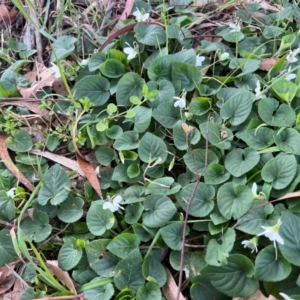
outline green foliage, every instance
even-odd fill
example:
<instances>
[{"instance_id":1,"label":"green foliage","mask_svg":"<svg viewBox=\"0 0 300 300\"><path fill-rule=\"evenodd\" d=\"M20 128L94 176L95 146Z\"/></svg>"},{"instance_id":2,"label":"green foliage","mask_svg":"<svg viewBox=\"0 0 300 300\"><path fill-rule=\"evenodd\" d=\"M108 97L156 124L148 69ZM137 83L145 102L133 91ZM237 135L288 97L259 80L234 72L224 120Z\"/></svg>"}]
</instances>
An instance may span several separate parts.
<instances>
[{"instance_id":1,"label":"green foliage","mask_svg":"<svg viewBox=\"0 0 300 300\"><path fill-rule=\"evenodd\" d=\"M23 278L32 288L26 289L20 299L60 297L74 293L69 282L74 281L76 291L87 299L117 299L158 300L166 298L173 279L186 298L208 300L250 296L260 287L278 299L283 292L293 299L299 299L300 211L299 199L300 167L300 82L298 25L300 18L300 7L290 1L281 1L282 10L275 13L256 3L249 3L235 11L235 23L224 22L210 34L222 37L216 43L194 36L197 29L202 34L198 8L189 0L171 0L167 4L149 3L140 0L134 2L131 13L120 28L105 24L105 17L97 30L91 31L85 26L69 27L61 24L63 14L78 9L67 0L51 26L46 26L50 7L48 2L34 27L43 35L56 74L62 77L62 95L54 94L49 80L37 78L41 87L33 93L37 100L26 102L13 100L34 87L23 75L32 63L35 49L27 49L26 45L11 38L7 41L10 49L1 48L0 98L4 98L0 109L1 151L0 180L0 268L14 261L26 265ZM200 9L212 18L233 3L226 2L212 10ZM59 268L64 272L63 279L48 266L48 260L57 260ZM85 17L91 24L97 23L97 8ZM32 19L20 4L12 0L28 21ZM40 112L34 101L40 101ZM98 16L108 16L104 10ZM60 27L64 29L57 38ZM107 31L109 36L101 36Z\"/></svg>"}]
</instances>

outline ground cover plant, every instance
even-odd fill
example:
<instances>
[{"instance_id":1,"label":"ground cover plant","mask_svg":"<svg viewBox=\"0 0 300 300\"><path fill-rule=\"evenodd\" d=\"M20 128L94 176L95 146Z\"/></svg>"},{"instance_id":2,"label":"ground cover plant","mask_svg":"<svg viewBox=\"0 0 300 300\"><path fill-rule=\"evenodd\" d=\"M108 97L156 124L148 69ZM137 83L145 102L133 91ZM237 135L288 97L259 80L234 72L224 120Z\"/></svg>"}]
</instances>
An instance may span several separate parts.
<instances>
[{"instance_id":1,"label":"ground cover plant","mask_svg":"<svg viewBox=\"0 0 300 300\"><path fill-rule=\"evenodd\" d=\"M299 30L300 10L296 1L246 2L229 1L205 3L186 0L173 0L162 2L127 1L123 6L109 1L102 7L89 3L63 1L56 10L50 0L42 5L28 0L23 4L16 0L13 7L0 5L4 41L1 48L0 107L0 279L2 291L14 299L150 299L228 299L252 296L257 290L280 299L300 299L300 210L299 201L300 109ZM12 24L15 16L22 16L24 24L34 32L35 47L31 47L22 39L17 26Z\"/></svg>"}]
</instances>

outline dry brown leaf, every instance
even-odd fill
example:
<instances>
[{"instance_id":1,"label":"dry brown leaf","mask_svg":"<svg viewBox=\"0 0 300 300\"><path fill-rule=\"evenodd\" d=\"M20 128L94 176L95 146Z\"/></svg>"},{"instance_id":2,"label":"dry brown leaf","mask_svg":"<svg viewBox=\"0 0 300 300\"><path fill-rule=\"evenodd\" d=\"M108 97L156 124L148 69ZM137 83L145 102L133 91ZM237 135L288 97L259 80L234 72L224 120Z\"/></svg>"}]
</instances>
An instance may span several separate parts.
<instances>
[{"instance_id":1,"label":"dry brown leaf","mask_svg":"<svg viewBox=\"0 0 300 300\"><path fill-rule=\"evenodd\" d=\"M34 97L37 91L46 86L52 86L52 85L55 80L55 73L53 69L51 68L42 68L42 70L40 74L39 75L39 81L29 88L25 87L22 87L18 86L18 89L23 97L25 98Z\"/></svg>"},{"instance_id":2,"label":"dry brown leaf","mask_svg":"<svg viewBox=\"0 0 300 300\"><path fill-rule=\"evenodd\" d=\"M55 93L60 95L63 96L68 96L68 93L63 82L62 78L59 78L55 80L53 84L53 89Z\"/></svg>"},{"instance_id":3,"label":"dry brown leaf","mask_svg":"<svg viewBox=\"0 0 300 300\"><path fill-rule=\"evenodd\" d=\"M0 295L3 294L11 288L15 281L15 277L11 270L15 266L11 266L10 269L8 266L4 266L0 268Z\"/></svg>"},{"instance_id":4,"label":"dry brown leaf","mask_svg":"<svg viewBox=\"0 0 300 300\"><path fill-rule=\"evenodd\" d=\"M260 64L259 69L264 71L268 71L277 63L278 59L279 58L264 58L266 59L262 59Z\"/></svg>"},{"instance_id":5,"label":"dry brown leaf","mask_svg":"<svg viewBox=\"0 0 300 300\"><path fill-rule=\"evenodd\" d=\"M10 300L19 300L22 294L22 293L29 287L25 285L23 281L20 280L20 278L16 278L16 279L13 290L11 293L11 297Z\"/></svg>"},{"instance_id":6,"label":"dry brown leaf","mask_svg":"<svg viewBox=\"0 0 300 300\"><path fill-rule=\"evenodd\" d=\"M186 123L182 123L182 128L183 130L186 134L187 135L194 130L194 127L192 126L187 125Z\"/></svg>"},{"instance_id":7,"label":"dry brown leaf","mask_svg":"<svg viewBox=\"0 0 300 300\"><path fill-rule=\"evenodd\" d=\"M167 275L167 280L166 284L162 287L163 293L167 300L175 300L177 299L178 287L170 271L166 268L165 268ZM179 300L185 300L184 296L180 292Z\"/></svg>"},{"instance_id":8,"label":"dry brown leaf","mask_svg":"<svg viewBox=\"0 0 300 300\"><path fill-rule=\"evenodd\" d=\"M72 160L63 156L59 155L46 151L35 150L31 150L30 153L33 154L35 154L44 157L53 161L68 168L68 169L77 171L79 175L84 176L86 175L80 167L77 161Z\"/></svg>"},{"instance_id":9,"label":"dry brown leaf","mask_svg":"<svg viewBox=\"0 0 300 300\"><path fill-rule=\"evenodd\" d=\"M77 152L76 154L77 160L80 167L84 173L86 177L91 185L95 190L100 197L101 198L103 198L102 195L100 184L96 173L94 169L90 163L82 158Z\"/></svg>"},{"instance_id":10,"label":"dry brown leaf","mask_svg":"<svg viewBox=\"0 0 300 300\"><path fill-rule=\"evenodd\" d=\"M58 262L56 261L46 261L46 264L53 275L57 277L74 295L77 295L77 293L74 285L72 280L67 272L64 271L58 267Z\"/></svg>"},{"instance_id":11,"label":"dry brown leaf","mask_svg":"<svg viewBox=\"0 0 300 300\"><path fill-rule=\"evenodd\" d=\"M33 112L42 118L46 121L50 121L50 119L49 112L45 109L40 110L39 108L40 104L39 102L23 101L10 101L1 103L1 106L6 106L10 105L15 106L25 107L29 110Z\"/></svg>"},{"instance_id":12,"label":"dry brown leaf","mask_svg":"<svg viewBox=\"0 0 300 300\"><path fill-rule=\"evenodd\" d=\"M262 9L265 10L276 12L280 11L281 9L281 7L279 6L280 8L276 7L278 6L270 5L271 4L266 1L262 0L244 0L244 3L247 4L258 3L260 4Z\"/></svg>"},{"instance_id":13,"label":"dry brown leaf","mask_svg":"<svg viewBox=\"0 0 300 300\"><path fill-rule=\"evenodd\" d=\"M0 4L0 19L6 21L6 20L10 20L10 15L9 11L5 5L4 4Z\"/></svg>"},{"instance_id":14,"label":"dry brown leaf","mask_svg":"<svg viewBox=\"0 0 300 300\"><path fill-rule=\"evenodd\" d=\"M35 188L31 182L22 174L16 166L11 159L6 146L5 142L8 137L5 133L0 133L0 157L8 170L16 177L19 182L20 182L27 188L32 192Z\"/></svg>"}]
</instances>

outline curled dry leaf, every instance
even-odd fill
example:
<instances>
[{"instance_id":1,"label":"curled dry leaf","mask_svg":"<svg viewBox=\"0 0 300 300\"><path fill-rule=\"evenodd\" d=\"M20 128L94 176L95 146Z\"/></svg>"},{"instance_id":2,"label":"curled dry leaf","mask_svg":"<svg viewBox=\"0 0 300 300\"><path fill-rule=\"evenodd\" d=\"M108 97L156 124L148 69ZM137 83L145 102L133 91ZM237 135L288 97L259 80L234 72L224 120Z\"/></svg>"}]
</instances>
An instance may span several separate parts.
<instances>
[{"instance_id":1,"label":"curled dry leaf","mask_svg":"<svg viewBox=\"0 0 300 300\"><path fill-rule=\"evenodd\" d=\"M15 15L16 17L17 11L18 10L12 9L10 12L4 4L0 4L0 21L10 21Z\"/></svg>"},{"instance_id":2,"label":"curled dry leaf","mask_svg":"<svg viewBox=\"0 0 300 300\"><path fill-rule=\"evenodd\" d=\"M82 158L77 152L76 154L77 160L80 167L84 173L86 177L91 185L95 190L102 200L102 194L100 184L98 178L98 177L94 169L90 163Z\"/></svg>"},{"instance_id":3,"label":"curled dry leaf","mask_svg":"<svg viewBox=\"0 0 300 300\"><path fill-rule=\"evenodd\" d=\"M178 287L170 271L166 268L165 268L167 275L167 280L166 284L162 287L163 293L167 300L175 300L177 299ZM179 300L185 300L184 296L180 292Z\"/></svg>"},{"instance_id":4,"label":"curled dry leaf","mask_svg":"<svg viewBox=\"0 0 300 300\"><path fill-rule=\"evenodd\" d=\"M14 265L9 265L11 266L4 266L0 268L0 295L3 294L11 288L15 281L15 277L13 273L12 275L12 270L14 267Z\"/></svg>"},{"instance_id":5,"label":"curled dry leaf","mask_svg":"<svg viewBox=\"0 0 300 300\"><path fill-rule=\"evenodd\" d=\"M11 159L6 146L5 141L8 137L5 133L0 133L0 157L3 162L7 168L17 179L20 182L28 189L31 191L33 191L35 187L34 186L19 170L16 166Z\"/></svg>"},{"instance_id":6,"label":"curled dry leaf","mask_svg":"<svg viewBox=\"0 0 300 300\"><path fill-rule=\"evenodd\" d=\"M262 59L260 64L259 69L264 71L268 71L277 63L278 59L279 58L264 58L266 59Z\"/></svg>"},{"instance_id":7,"label":"curled dry leaf","mask_svg":"<svg viewBox=\"0 0 300 300\"><path fill-rule=\"evenodd\" d=\"M53 161L68 168L68 169L77 171L79 175L84 176L85 176L85 174L81 169L77 161L72 160L63 156L55 154L50 152L37 150L31 150L30 153L33 154L35 154L44 157Z\"/></svg>"},{"instance_id":8,"label":"curled dry leaf","mask_svg":"<svg viewBox=\"0 0 300 300\"><path fill-rule=\"evenodd\" d=\"M272 296L270 296L267 298L263 295L261 291L258 290L256 293L246 298L236 297L238 298L233 298L233 300L250 300L254 299L261 300L276 300L276 298Z\"/></svg>"},{"instance_id":9,"label":"curled dry leaf","mask_svg":"<svg viewBox=\"0 0 300 300\"><path fill-rule=\"evenodd\" d=\"M189 135L189 133L191 133L194 129L194 127L190 126L185 123L182 123L182 127L183 131L187 134L185 135Z\"/></svg>"},{"instance_id":10,"label":"curled dry leaf","mask_svg":"<svg viewBox=\"0 0 300 300\"><path fill-rule=\"evenodd\" d=\"M6 106L10 105L15 106L24 107L38 115L36 116L42 119L46 121L50 121L50 117L48 111L45 109L39 110L40 103L36 102L26 101L8 101L3 103L2 102L1 106Z\"/></svg>"},{"instance_id":11,"label":"curled dry leaf","mask_svg":"<svg viewBox=\"0 0 300 300\"><path fill-rule=\"evenodd\" d=\"M58 278L73 294L77 295L77 293L74 285L73 282L68 273L64 271L58 267L58 262L56 261L46 261L46 264L52 274Z\"/></svg>"},{"instance_id":12,"label":"curled dry leaf","mask_svg":"<svg viewBox=\"0 0 300 300\"><path fill-rule=\"evenodd\" d=\"M18 89L23 97L25 98L34 97L37 91L47 86L52 86L52 85L55 80L55 73L53 69L52 68L48 68L45 67L41 68L41 72L39 74L39 81L38 81L29 88L25 87L18 87Z\"/></svg>"}]
</instances>

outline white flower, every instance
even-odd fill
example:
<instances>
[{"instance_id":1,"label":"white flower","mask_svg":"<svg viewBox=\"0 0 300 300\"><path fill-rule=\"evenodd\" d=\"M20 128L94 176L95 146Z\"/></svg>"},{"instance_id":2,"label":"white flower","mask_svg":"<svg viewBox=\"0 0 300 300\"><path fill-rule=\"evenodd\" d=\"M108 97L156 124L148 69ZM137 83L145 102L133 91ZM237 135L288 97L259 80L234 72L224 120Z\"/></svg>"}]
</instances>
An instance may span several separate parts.
<instances>
[{"instance_id":1,"label":"white flower","mask_svg":"<svg viewBox=\"0 0 300 300\"><path fill-rule=\"evenodd\" d=\"M251 189L253 194L253 195L257 195L257 184L254 182Z\"/></svg>"},{"instance_id":2,"label":"white flower","mask_svg":"<svg viewBox=\"0 0 300 300\"><path fill-rule=\"evenodd\" d=\"M13 198L15 198L15 192L16 188L11 188L10 190L6 192L7 196Z\"/></svg>"},{"instance_id":3,"label":"white flower","mask_svg":"<svg viewBox=\"0 0 300 300\"><path fill-rule=\"evenodd\" d=\"M286 79L290 81L291 80L296 78L297 77L296 74L291 73L291 66L290 66L287 72Z\"/></svg>"},{"instance_id":4,"label":"white flower","mask_svg":"<svg viewBox=\"0 0 300 300\"><path fill-rule=\"evenodd\" d=\"M54 72L54 76L56 79L61 78L60 70L59 69L57 65L51 62L52 67L51 67Z\"/></svg>"},{"instance_id":5,"label":"white flower","mask_svg":"<svg viewBox=\"0 0 300 300\"><path fill-rule=\"evenodd\" d=\"M103 209L108 209L112 211L110 212L114 212L116 211L120 208L121 209L125 209L118 204L122 201L122 197L118 195L112 199L108 196L108 201L103 204Z\"/></svg>"},{"instance_id":6,"label":"white flower","mask_svg":"<svg viewBox=\"0 0 300 300\"><path fill-rule=\"evenodd\" d=\"M219 56L220 61L223 61L228 59L229 57L229 53L225 52L223 53Z\"/></svg>"},{"instance_id":7,"label":"white flower","mask_svg":"<svg viewBox=\"0 0 300 300\"><path fill-rule=\"evenodd\" d=\"M281 224L281 221L279 220L276 225L272 226L260 226L265 230L261 233L257 235L259 236L263 235L265 236L270 239L270 240L274 242L274 247L276 247L276 242L277 242L283 245L284 244L284 240L283 239L279 234L279 228Z\"/></svg>"},{"instance_id":8,"label":"white flower","mask_svg":"<svg viewBox=\"0 0 300 300\"><path fill-rule=\"evenodd\" d=\"M141 11L137 8L136 7L136 11L132 13L135 17L137 22L142 22L146 21L149 17L150 16L148 12L147 14L143 8Z\"/></svg>"},{"instance_id":9,"label":"white flower","mask_svg":"<svg viewBox=\"0 0 300 300\"><path fill-rule=\"evenodd\" d=\"M293 299L289 297L289 296L284 293L279 293L279 295L280 295L286 300L293 300Z\"/></svg>"},{"instance_id":10,"label":"white flower","mask_svg":"<svg viewBox=\"0 0 300 300\"><path fill-rule=\"evenodd\" d=\"M257 97L259 97L261 93L261 86L259 81L256 82L255 95Z\"/></svg>"},{"instance_id":11,"label":"white flower","mask_svg":"<svg viewBox=\"0 0 300 300\"><path fill-rule=\"evenodd\" d=\"M248 248L252 250L251 252L252 254L255 250L256 254L258 252L257 245L257 237L255 237L250 240L246 240L242 241L242 245L244 245L244 248Z\"/></svg>"},{"instance_id":12,"label":"white flower","mask_svg":"<svg viewBox=\"0 0 300 300\"><path fill-rule=\"evenodd\" d=\"M240 32L241 30L241 28L239 24L230 23L229 26L231 28L233 29L229 32Z\"/></svg>"},{"instance_id":13,"label":"white flower","mask_svg":"<svg viewBox=\"0 0 300 300\"><path fill-rule=\"evenodd\" d=\"M172 97L177 100L174 104L174 107L186 108L186 91L184 90L181 97Z\"/></svg>"},{"instance_id":14,"label":"white flower","mask_svg":"<svg viewBox=\"0 0 300 300\"><path fill-rule=\"evenodd\" d=\"M286 58L286 60L288 64L291 63L299 61L297 60L299 59L295 57L300 51L300 47L297 48L292 51L291 49L290 51Z\"/></svg>"},{"instance_id":15,"label":"white flower","mask_svg":"<svg viewBox=\"0 0 300 300\"><path fill-rule=\"evenodd\" d=\"M137 54L139 53L138 48L139 48L138 45L134 46L134 48L132 48L126 41L126 44L130 47L125 47L123 51L124 51L125 54L127 54L127 59L130 60L136 57Z\"/></svg>"},{"instance_id":16,"label":"white flower","mask_svg":"<svg viewBox=\"0 0 300 300\"><path fill-rule=\"evenodd\" d=\"M89 60L88 59L85 59L81 60L80 64L83 66L86 66L88 64Z\"/></svg>"},{"instance_id":17,"label":"white flower","mask_svg":"<svg viewBox=\"0 0 300 300\"><path fill-rule=\"evenodd\" d=\"M196 67L201 67L202 66L202 62L206 59L205 58L204 56L200 56L199 53L196 57Z\"/></svg>"}]
</instances>

